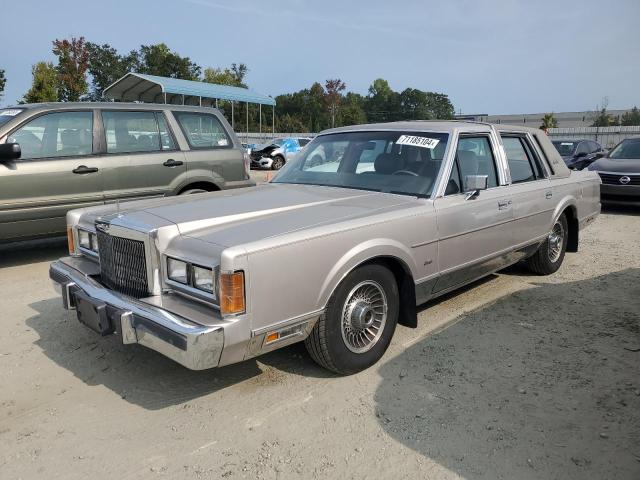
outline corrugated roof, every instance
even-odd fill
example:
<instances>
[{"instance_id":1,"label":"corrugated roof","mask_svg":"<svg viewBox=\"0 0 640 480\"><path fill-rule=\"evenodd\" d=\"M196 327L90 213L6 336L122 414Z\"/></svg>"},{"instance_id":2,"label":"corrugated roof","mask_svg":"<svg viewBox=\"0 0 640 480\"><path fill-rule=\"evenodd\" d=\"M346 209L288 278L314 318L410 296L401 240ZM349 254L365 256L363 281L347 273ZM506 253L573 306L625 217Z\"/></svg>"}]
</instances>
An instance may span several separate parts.
<instances>
[{"instance_id":1,"label":"corrugated roof","mask_svg":"<svg viewBox=\"0 0 640 480\"><path fill-rule=\"evenodd\" d=\"M136 73L129 73L115 82L103 91L106 98L123 101L140 101L157 103L163 99L164 92L169 96L178 95L188 97L199 97L203 98L255 103L267 105L275 105L275 100L270 97L248 89L237 87L194 81L170 78ZM169 99L168 103L172 103Z\"/></svg>"}]
</instances>

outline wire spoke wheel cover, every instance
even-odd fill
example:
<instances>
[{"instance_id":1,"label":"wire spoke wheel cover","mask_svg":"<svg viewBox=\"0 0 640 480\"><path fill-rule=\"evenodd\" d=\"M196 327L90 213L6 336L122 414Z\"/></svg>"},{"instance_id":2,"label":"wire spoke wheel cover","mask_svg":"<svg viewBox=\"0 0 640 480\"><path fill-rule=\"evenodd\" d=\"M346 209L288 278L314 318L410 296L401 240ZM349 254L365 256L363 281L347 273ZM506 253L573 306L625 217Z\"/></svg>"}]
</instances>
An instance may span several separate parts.
<instances>
[{"instance_id":1,"label":"wire spoke wheel cover","mask_svg":"<svg viewBox=\"0 0 640 480\"><path fill-rule=\"evenodd\" d=\"M564 240L565 234L564 227L560 221L556 221L548 237L548 250L549 260L553 263L557 262L562 254Z\"/></svg>"},{"instance_id":2,"label":"wire spoke wheel cover","mask_svg":"<svg viewBox=\"0 0 640 480\"><path fill-rule=\"evenodd\" d=\"M342 337L346 347L354 353L363 353L369 351L378 341L382 335L387 320L388 308L387 296L381 285L371 280L367 280L359 283L349 292L343 306L341 320L341 327Z\"/></svg>"}]
</instances>

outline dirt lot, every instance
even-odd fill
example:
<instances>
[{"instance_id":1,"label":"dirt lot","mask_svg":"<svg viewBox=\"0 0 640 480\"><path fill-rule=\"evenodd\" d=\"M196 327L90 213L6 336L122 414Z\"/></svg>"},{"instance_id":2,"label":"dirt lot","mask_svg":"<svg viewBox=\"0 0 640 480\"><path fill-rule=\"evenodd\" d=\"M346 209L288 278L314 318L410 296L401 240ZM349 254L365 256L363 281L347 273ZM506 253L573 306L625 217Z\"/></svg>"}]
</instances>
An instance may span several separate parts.
<instances>
[{"instance_id":1,"label":"dirt lot","mask_svg":"<svg viewBox=\"0 0 640 480\"><path fill-rule=\"evenodd\" d=\"M212 371L192 372L142 347L119 344L117 337L99 338L65 313L47 278L48 262L65 253L65 244L49 242L21 249L0 250L0 465L0 479L168 478L456 478L479 479L576 478L640 479L640 215L630 210L605 213L583 235L580 254L569 254L560 272L548 278L535 277L516 267L422 308L417 330L399 327L390 349L377 367L347 378L333 376L314 365L299 345L241 364Z\"/></svg>"}]
</instances>

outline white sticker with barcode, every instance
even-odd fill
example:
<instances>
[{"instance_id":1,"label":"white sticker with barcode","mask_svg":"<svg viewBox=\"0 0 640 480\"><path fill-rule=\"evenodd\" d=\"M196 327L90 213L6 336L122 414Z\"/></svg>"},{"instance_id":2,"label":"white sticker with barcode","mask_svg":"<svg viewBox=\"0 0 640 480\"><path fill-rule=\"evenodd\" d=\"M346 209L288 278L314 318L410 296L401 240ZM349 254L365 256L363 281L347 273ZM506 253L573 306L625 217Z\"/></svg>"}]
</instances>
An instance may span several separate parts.
<instances>
[{"instance_id":1,"label":"white sticker with barcode","mask_svg":"<svg viewBox=\"0 0 640 480\"><path fill-rule=\"evenodd\" d=\"M21 111L22 110L16 109L12 110L4 110L0 111L0 116L14 116L18 115Z\"/></svg>"},{"instance_id":2,"label":"white sticker with barcode","mask_svg":"<svg viewBox=\"0 0 640 480\"><path fill-rule=\"evenodd\" d=\"M407 135L401 135L395 144L402 145L407 145L425 148L431 149L435 148L438 144L440 140L437 139L426 137Z\"/></svg>"}]
</instances>

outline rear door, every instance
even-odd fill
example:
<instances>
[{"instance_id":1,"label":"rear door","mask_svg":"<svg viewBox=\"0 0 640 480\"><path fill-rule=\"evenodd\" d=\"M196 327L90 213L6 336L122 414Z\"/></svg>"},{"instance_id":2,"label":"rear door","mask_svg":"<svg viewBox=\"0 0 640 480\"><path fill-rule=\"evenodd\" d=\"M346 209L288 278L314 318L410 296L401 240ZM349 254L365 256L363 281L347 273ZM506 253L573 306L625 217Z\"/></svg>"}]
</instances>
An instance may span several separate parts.
<instances>
[{"instance_id":1,"label":"rear door","mask_svg":"<svg viewBox=\"0 0 640 480\"><path fill-rule=\"evenodd\" d=\"M235 146L231 137L218 117L212 113L192 111L181 111L177 110L172 112L190 149L186 152L188 175L190 180L197 181L208 181L213 182L222 189L227 181L239 181L245 179L244 150L241 145Z\"/></svg>"},{"instance_id":2,"label":"rear door","mask_svg":"<svg viewBox=\"0 0 640 480\"><path fill-rule=\"evenodd\" d=\"M555 205L551 184L526 134L501 133L502 140L510 171L514 218L514 244L522 246L533 242L547 235L550 221Z\"/></svg>"},{"instance_id":3,"label":"rear door","mask_svg":"<svg viewBox=\"0 0 640 480\"><path fill-rule=\"evenodd\" d=\"M94 112L90 108L43 113L28 119L8 134L6 142L20 143L22 153L21 158L11 163L0 164L0 240L18 240L48 234L65 232L65 217L68 210L103 204L102 184L103 162L95 152L96 137Z\"/></svg>"},{"instance_id":4,"label":"rear door","mask_svg":"<svg viewBox=\"0 0 640 480\"><path fill-rule=\"evenodd\" d=\"M118 200L129 200L170 195L186 177L186 166L183 153L178 148L162 111L109 110L103 109L101 113L101 124L104 131L104 157L106 168L103 175L104 183L105 201L109 203Z\"/></svg>"},{"instance_id":5,"label":"rear door","mask_svg":"<svg viewBox=\"0 0 640 480\"><path fill-rule=\"evenodd\" d=\"M449 289L468 282L500 267L505 261L499 257L513 246L513 219L512 198L504 179L500 177L497 161L495 140L488 134L461 135L458 141L455 161L449 176L448 186L444 196L436 199L434 203L436 211L438 228L438 258L441 275L436 284L434 293ZM488 175L488 188L471 199L464 192L465 175Z\"/></svg>"}]
</instances>

